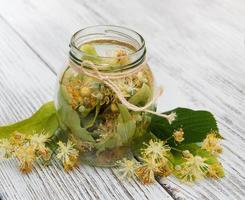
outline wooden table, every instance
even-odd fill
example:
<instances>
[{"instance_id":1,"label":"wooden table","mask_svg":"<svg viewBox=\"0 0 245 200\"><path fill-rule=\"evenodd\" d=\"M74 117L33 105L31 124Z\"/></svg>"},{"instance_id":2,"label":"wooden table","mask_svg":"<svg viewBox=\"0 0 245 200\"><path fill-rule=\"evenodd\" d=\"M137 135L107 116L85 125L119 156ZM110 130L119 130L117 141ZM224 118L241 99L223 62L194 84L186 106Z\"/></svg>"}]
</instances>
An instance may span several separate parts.
<instances>
[{"instance_id":1,"label":"wooden table","mask_svg":"<svg viewBox=\"0 0 245 200\"><path fill-rule=\"evenodd\" d=\"M86 26L98 24L111 24L127 26L140 32L146 40L148 51L148 59L158 82L165 85L166 93L159 101L159 110L164 111L179 106L190 107L194 109L207 109L214 113L218 121L221 132L225 138L223 142L224 149L221 159L225 169L226 177L218 181L204 181L192 186L181 184L172 177L164 179L153 185L144 186L135 181L129 182L120 182L112 170L91 167L82 165L76 170L70 173L65 173L59 164L53 160L52 166L45 168L35 167L34 172L23 177L17 169L17 162L13 160L1 161L0 166L0 199L7 200L17 200L40 199L44 200L63 199L118 199L122 200L131 199L209 199L224 200L245 199L245 75L245 0L239 0L147 0L126 0L122 1L104 0L1 0L0 5L0 121L2 125L17 121L28 117L46 101L53 99L55 89L57 73L67 59L69 49L68 45L71 35L76 31Z\"/></svg>"}]
</instances>

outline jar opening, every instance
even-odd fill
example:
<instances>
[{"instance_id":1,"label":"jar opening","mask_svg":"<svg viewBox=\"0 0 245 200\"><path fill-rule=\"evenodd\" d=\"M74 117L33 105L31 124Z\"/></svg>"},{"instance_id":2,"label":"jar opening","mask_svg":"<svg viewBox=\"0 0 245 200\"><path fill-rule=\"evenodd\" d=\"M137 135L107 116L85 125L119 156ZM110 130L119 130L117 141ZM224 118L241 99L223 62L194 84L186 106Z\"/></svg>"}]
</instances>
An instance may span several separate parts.
<instances>
[{"instance_id":1,"label":"jar opening","mask_svg":"<svg viewBox=\"0 0 245 200\"><path fill-rule=\"evenodd\" d=\"M70 57L74 60L79 63L83 61L84 59L92 61L97 66L99 70L108 71L112 71L126 69L136 66L143 62L145 58L146 50L145 46L145 42L142 36L138 33L130 29L124 27L108 25L101 25L95 26L88 27L78 31L72 36L70 44ZM115 63L115 58L118 60Z\"/></svg>"}]
</instances>

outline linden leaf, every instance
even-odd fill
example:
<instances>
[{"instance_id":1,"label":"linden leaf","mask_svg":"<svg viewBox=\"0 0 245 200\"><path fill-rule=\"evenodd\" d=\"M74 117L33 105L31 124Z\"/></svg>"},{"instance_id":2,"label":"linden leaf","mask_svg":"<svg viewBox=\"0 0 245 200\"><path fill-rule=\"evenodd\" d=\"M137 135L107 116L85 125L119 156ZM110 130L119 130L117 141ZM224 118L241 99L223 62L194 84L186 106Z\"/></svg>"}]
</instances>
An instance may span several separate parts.
<instances>
[{"instance_id":1,"label":"linden leaf","mask_svg":"<svg viewBox=\"0 0 245 200\"><path fill-rule=\"evenodd\" d=\"M5 126L0 127L0 138L9 138L14 131L17 131L27 135L30 135L36 132L39 132L44 131L51 135L50 136L54 134L58 127L58 121L56 115L56 110L53 101L43 104L40 109L30 117L22 121L12 124Z\"/></svg>"},{"instance_id":2,"label":"linden leaf","mask_svg":"<svg viewBox=\"0 0 245 200\"><path fill-rule=\"evenodd\" d=\"M135 95L132 96L129 100L130 103L135 105L144 106L147 102L149 98L151 95L151 91L148 85L147 84L143 84L143 86L137 91Z\"/></svg>"},{"instance_id":3,"label":"linden leaf","mask_svg":"<svg viewBox=\"0 0 245 200\"><path fill-rule=\"evenodd\" d=\"M136 123L132 118L132 117L129 112L127 108L123 105L122 104L118 104L118 106L120 113L118 117L118 121L117 132L121 137L123 145L124 144L130 142L130 140L134 135L136 127Z\"/></svg>"},{"instance_id":4,"label":"linden leaf","mask_svg":"<svg viewBox=\"0 0 245 200\"><path fill-rule=\"evenodd\" d=\"M214 117L210 112L206 111L195 111L190 109L184 108L177 108L163 114L170 114L171 112L175 112L177 116L177 117L170 125L168 122L165 118L157 116L152 116L152 119L150 127L152 133L156 135L159 139L165 140L171 137L174 131L180 129L178 128L182 128L184 132L184 140L180 143L174 142L174 140L172 137L168 142L171 145L185 144L201 142L205 139L207 135L211 130L216 131L218 132L218 128ZM219 137L221 137L220 134Z\"/></svg>"},{"instance_id":5,"label":"linden leaf","mask_svg":"<svg viewBox=\"0 0 245 200\"><path fill-rule=\"evenodd\" d=\"M83 44L79 49L84 53L82 57L82 60L88 60L94 62L96 62L98 64L97 62L100 62L101 60L97 52L95 47L91 44Z\"/></svg>"},{"instance_id":6,"label":"linden leaf","mask_svg":"<svg viewBox=\"0 0 245 200\"><path fill-rule=\"evenodd\" d=\"M91 55L98 56L97 52L94 46L90 44L84 44L82 45L81 45L79 49L85 53Z\"/></svg>"},{"instance_id":7,"label":"linden leaf","mask_svg":"<svg viewBox=\"0 0 245 200\"><path fill-rule=\"evenodd\" d=\"M58 98L59 98L60 106L57 111L58 116L60 124L60 126L62 129L66 129L68 127L72 133L76 135L77 137L83 139L81 140L87 141L94 142L94 140L93 138L85 128L81 128L80 122L80 118L77 112L71 108L71 107L66 101L61 93L59 93Z\"/></svg>"},{"instance_id":8,"label":"linden leaf","mask_svg":"<svg viewBox=\"0 0 245 200\"><path fill-rule=\"evenodd\" d=\"M83 115L80 116L81 120L81 123L86 129L92 127L96 121L96 119L98 116L100 109L100 104L98 103L94 109L95 110L91 110L94 112L90 112L86 117L81 116Z\"/></svg>"}]
</instances>

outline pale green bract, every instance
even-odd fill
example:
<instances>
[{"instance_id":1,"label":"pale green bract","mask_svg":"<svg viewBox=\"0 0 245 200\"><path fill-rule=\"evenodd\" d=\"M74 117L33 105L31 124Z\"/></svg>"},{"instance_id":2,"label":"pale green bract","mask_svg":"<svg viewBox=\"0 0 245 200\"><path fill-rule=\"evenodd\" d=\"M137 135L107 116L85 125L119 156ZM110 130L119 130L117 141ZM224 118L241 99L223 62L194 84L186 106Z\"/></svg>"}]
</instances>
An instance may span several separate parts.
<instances>
[{"instance_id":1,"label":"pale green bract","mask_svg":"<svg viewBox=\"0 0 245 200\"><path fill-rule=\"evenodd\" d=\"M141 106L146 104L150 97L152 92L148 85L144 84L143 85L138 91L137 91L135 95L132 96L129 100L130 103L136 105Z\"/></svg>"},{"instance_id":2,"label":"pale green bract","mask_svg":"<svg viewBox=\"0 0 245 200\"><path fill-rule=\"evenodd\" d=\"M136 127L136 123L132 118L132 117L129 112L127 108L122 104L118 104L119 111L120 113L118 117L117 133L120 135L121 139L123 144L128 144L134 135Z\"/></svg>"},{"instance_id":3,"label":"pale green bract","mask_svg":"<svg viewBox=\"0 0 245 200\"><path fill-rule=\"evenodd\" d=\"M58 123L56 115L56 111L53 100L51 101L42 105L41 108L30 117L22 121L12 124L5 126L0 127L0 139L3 138L9 138L13 132L17 131L22 133L26 135L31 135L38 132L42 132L44 131L51 136L54 134L58 127Z\"/></svg>"},{"instance_id":4,"label":"pale green bract","mask_svg":"<svg viewBox=\"0 0 245 200\"><path fill-rule=\"evenodd\" d=\"M79 116L76 111L73 110L63 97L62 94L59 94L59 101L63 103L59 104L63 107L58 108L58 116L61 118L59 119L61 127L64 122L66 126L69 125L70 131L74 134L79 138L85 141L91 142L95 142L93 138L85 128L81 128L80 124L80 120ZM65 128L66 130L66 127Z\"/></svg>"}]
</instances>

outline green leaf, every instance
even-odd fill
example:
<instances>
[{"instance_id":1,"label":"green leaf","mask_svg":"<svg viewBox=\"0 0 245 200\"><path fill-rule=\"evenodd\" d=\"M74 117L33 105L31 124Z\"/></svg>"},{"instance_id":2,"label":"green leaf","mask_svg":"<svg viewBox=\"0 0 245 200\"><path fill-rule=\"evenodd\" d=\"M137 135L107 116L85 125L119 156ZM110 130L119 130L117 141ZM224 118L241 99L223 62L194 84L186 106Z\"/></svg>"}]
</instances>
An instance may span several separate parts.
<instances>
[{"instance_id":1,"label":"green leaf","mask_svg":"<svg viewBox=\"0 0 245 200\"><path fill-rule=\"evenodd\" d=\"M52 101L45 104L35 113L31 116L31 117L19 122L9 125L0 127L0 138L9 138L14 131L18 131L24 134L29 135L33 134L35 132L46 131L50 136L54 134L54 133L58 127L58 121L56 115L56 111L53 100Z\"/></svg>"},{"instance_id":2,"label":"green leaf","mask_svg":"<svg viewBox=\"0 0 245 200\"><path fill-rule=\"evenodd\" d=\"M88 60L94 62L100 62L101 59L100 58L95 48L92 44L85 44L81 46L80 45L80 50L84 52L86 54L84 55L83 55L82 59L84 60Z\"/></svg>"},{"instance_id":3,"label":"green leaf","mask_svg":"<svg viewBox=\"0 0 245 200\"><path fill-rule=\"evenodd\" d=\"M172 112L176 112L177 116L176 120L171 123L173 124L169 124L167 120L165 118L157 116L153 116L152 119L151 123L150 128L153 134L154 134L159 138L163 140L165 140L172 136L174 130L179 130L177 129L182 128L184 131L184 141L179 144L185 144L201 142L205 139L206 136L211 130L218 131L218 129L215 118L213 116L210 112L206 111L195 111L190 109L184 108L178 108L165 113L166 114L168 114ZM167 141L171 145L175 145L174 141L175 140L171 139Z\"/></svg>"},{"instance_id":4,"label":"green leaf","mask_svg":"<svg viewBox=\"0 0 245 200\"><path fill-rule=\"evenodd\" d=\"M129 100L129 102L135 105L142 106L144 106L147 102L151 95L151 91L148 85L147 84L143 84L143 86L137 91L135 95L132 96Z\"/></svg>"},{"instance_id":5,"label":"green leaf","mask_svg":"<svg viewBox=\"0 0 245 200\"><path fill-rule=\"evenodd\" d=\"M81 45L79 49L87 54L92 55L98 56L98 55L94 46L90 44L84 44L82 45Z\"/></svg>"},{"instance_id":6,"label":"green leaf","mask_svg":"<svg viewBox=\"0 0 245 200\"><path fill-rule=\"evenodd\" d=\"M84 126L82 127L88 128L93 126L95 122L97 117L100 110L100 105L98 101L98 104L96 106L95 111L89 113L86 117L80 116L82 125Z\"/></svg>"},{"instance_id":7,"label":"green leaf","mask_svg":"<svg viewBox=\"0 0 245 200\"><path fill-rule=\"evenodd\" d=\"M59 97L59 102L60 106L58 110L58 114L61 127L62 127L64 130L67 126L71 132L79 138L85 141L94 142L94 140L92 136L90 134L85 128L81 128L80 122L80 118L77 112L74 110L72 108L66 101L61 93L59 91L58 99ZM64 91L66 90L62 90L62 93L66 92ZM64 126L65 124L65 128Z\"/></svg>"},{"instance_id":8,"label":"green leaf","mask_svg":"<svg viewBox=\"0 0 245 200\"><path fill-rule=\"evenodd\" d=\"M122 104L118 104L118 108L120 113L118 117L117 134L119 134L121 138L123 144L125 144L129 142L130 140L134 135L136 127L136 121L132 119L132 117L129 112L127 108L123 105Z\"/></svg>"}]
</instances>

